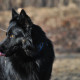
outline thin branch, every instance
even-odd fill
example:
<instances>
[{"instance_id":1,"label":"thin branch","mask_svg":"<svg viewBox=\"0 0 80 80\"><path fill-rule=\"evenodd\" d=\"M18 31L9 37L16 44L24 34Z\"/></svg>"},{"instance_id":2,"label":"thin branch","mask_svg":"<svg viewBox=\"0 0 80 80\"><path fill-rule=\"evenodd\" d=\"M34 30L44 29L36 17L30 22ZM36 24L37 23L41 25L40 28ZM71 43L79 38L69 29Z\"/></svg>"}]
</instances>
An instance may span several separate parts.
<instances>
[{"instance_id":1,"label":"thin branch","mask_svg":"<svg viewBox=\"0 0 80 80\"><path fill-rule=\"evenodd\" d=\"M7 32L7 31L1 28L0 29L2 31Z\"/></svg>"}]
</instances>

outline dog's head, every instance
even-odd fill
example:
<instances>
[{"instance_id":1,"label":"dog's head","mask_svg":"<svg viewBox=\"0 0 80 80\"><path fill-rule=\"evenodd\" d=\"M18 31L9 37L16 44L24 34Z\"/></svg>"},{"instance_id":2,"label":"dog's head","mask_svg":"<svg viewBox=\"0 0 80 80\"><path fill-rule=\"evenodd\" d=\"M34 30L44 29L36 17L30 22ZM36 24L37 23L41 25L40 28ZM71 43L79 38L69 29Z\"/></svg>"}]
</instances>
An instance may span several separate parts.
<instances>
[{"instance_id":1,"label":"dog's head","mask_svg":"<svg viewBox=\"0 0 80 80\"><path fill-rule=\"evenodd\" d=\"M4 53L6 57L7 55L8 57L13 55L14 54L18 54L16 53L20 54L22 50L23 53L27 51L28 52L32 51L33 49L33 52L35 48L33 44L32 34L34 33L32 33L33 31L32 32L33 24L30 18L25 12L23 9L21 11L19 15L13 8L12 10L12 19L10 21L9 26L6 33L6 39L0 43L0 51L1 53L0 54Z\"/></svg>"}]
</instances>

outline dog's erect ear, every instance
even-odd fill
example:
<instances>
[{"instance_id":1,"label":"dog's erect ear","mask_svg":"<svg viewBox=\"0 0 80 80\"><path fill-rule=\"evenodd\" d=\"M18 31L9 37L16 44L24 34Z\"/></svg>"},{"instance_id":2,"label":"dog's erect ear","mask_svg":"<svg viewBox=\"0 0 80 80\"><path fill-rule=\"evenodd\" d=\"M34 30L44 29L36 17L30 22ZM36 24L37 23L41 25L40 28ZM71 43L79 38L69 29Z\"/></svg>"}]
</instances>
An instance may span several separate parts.
<instances>
[{"instance_id":1,"label":"dog's erect ear","mask_svg":"<svg viewBox=\"0 0 80 80\"><path fill-rule=\"evenodd\" d=\"M20 17L21 21L23 21L27 24L32 24L32 22L30 18L23 9L22 9L20 13Z\"/></svg>"},{"instance_id":2,"label":"dog's erect ear","mask_svg":"<svg viewBox=\"0 0 80 80\"><path fill-rule=\"evenodd\" d=\"M20 13L20 16L23 18L25 18L26 14L26 12L22 9Z\"/></svg>"},{"instance_id":3,"label":"dog's erect ear","mask_svg":"<svg viewBox=\"0 0 80 80\"><path fill-rule=\"evenodd\" d=\"M18 14L13 8L12 10L12 19L16 18L18 15Z\"/></svg>"},{"instance_id":4,"label":"dog's erect ear","mask_svg":"<svg viewBox=\"0 0 80 80\"><path fill-rule=\"evenodd\" d=\"M22 9L20 13L19 20L21 23L25 23L26 19L26 12Z\"/></svg>"}]
</instances>

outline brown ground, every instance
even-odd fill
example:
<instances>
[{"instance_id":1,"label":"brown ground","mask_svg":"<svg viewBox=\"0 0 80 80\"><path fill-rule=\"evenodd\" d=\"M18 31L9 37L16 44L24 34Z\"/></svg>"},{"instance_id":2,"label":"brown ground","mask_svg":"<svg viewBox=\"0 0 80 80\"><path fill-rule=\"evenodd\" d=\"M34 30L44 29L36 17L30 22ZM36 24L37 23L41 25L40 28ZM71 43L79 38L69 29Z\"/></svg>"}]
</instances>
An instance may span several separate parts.
<instances>
[{"instance_id":1,"label":"brown ground","mask_svg":"<svg viewBox=\"0 0 80 80\"><path fill-rule=\"evenodd\" d=\"M80 55L77 56L72 54L72 56L67 55L67 57L63 57L63 55L59 55L57 59L55 61L53 66L52 79L50 80L80 80Z\"/></svg>"}]
</instances>

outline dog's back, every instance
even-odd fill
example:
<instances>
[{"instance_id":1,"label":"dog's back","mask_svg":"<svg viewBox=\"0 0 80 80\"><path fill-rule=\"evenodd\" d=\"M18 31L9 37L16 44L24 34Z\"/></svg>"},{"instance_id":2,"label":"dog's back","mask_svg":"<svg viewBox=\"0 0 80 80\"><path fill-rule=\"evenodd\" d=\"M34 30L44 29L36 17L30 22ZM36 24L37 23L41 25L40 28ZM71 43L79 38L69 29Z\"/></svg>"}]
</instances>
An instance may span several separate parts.
<instances>
[{"instance_id":1,"label":"dog's back","mask_svg":"<svg viewBox=\"0 0 80 80\"><path fill-rule=\"evenodd\" d=\"M1 54L4 53L5 55L6 56L1 56L0 59L0 80L50 80L52 70L52 66L54 59L55 56L54 55L53 47L51 41L47 38L45 34L40 27L32 23L32 22L28 15L27 16L24 10L21 11L20 15L18 14L13 10L12 15L12 20L10 21L10 25L7 32L7 37L0 45L0 50Z\"/></svg>"}]
</instances>

